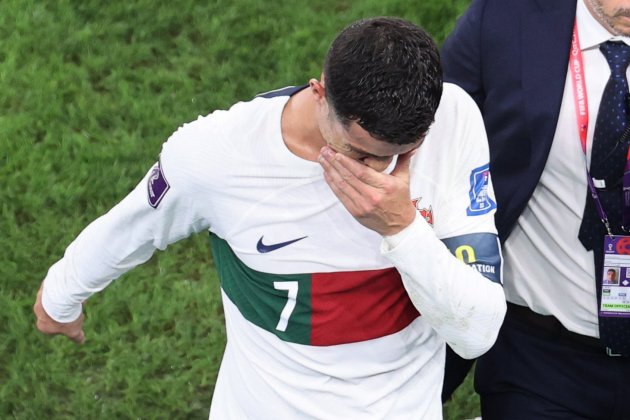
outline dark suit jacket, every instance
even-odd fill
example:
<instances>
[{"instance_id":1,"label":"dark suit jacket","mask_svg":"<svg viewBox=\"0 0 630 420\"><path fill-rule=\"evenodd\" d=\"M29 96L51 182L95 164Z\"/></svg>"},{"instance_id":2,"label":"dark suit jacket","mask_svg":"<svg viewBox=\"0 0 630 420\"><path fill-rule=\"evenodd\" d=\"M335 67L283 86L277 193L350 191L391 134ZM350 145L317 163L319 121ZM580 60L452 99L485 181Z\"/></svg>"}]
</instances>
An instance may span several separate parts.
<instances>
[{"instance_id":1,"label":"dark suit jacket","mask_svg":"<svg viewBox=\"0 0 630 420\"><path fill-rule=\"evenodd\" d=\"M498 205L496 223L500 238L504 242L524 209L538 182L545 165L554 135L565 83L576 5L576 0L474 0L442 47L442 58L445 80L461 86L473 97L482 111L490 143L490 166Z\"/></svg>"}]
</instances>

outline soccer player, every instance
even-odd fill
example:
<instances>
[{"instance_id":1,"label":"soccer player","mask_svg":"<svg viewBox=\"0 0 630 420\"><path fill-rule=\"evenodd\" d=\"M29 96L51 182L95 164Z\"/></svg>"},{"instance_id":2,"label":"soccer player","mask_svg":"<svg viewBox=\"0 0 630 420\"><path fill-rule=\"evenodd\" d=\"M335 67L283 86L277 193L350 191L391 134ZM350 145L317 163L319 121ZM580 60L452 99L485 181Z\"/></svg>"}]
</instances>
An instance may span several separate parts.
<instances>
[{"instance_id":1,"label":"soccer player","mask_svg":"<svg viewBox=\"0 0 630 420\"><path fill-rule=\"evenodd\" d=\"M483 123L474 102L460 88L442 83L438 51L432 39L419 27L398 18L373 18L352 23L336 37L327 55L321 79L311 79L307 85L276 90L184 125L165 142L159 159L134 191L113 209L87 227L68 248L63 258L50 268L34 305L38 329L47 334L63 334L80 343L84 341L82 302L128 270L150 258L154 251L201 230L209 230L214 261L220 276L227 331L227 342L209 416L218 419L283 418L442 418L440 397L446 341L463 357L476 357L492 346L506 310L501 280L501 261L493 218L496 206L488 166L488 151Z\"/></svg>"}]
</instances>

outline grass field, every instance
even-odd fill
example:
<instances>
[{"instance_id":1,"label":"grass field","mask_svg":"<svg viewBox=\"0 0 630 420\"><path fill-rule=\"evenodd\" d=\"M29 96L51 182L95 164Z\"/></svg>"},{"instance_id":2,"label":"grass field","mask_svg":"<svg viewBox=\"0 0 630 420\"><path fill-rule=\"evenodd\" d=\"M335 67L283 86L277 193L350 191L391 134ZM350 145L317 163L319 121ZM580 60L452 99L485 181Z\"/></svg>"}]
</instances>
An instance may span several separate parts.
<instances>
[{"instance_id":1,"label":"grass field","mask_svg":"<svg viewBox=\"0 0 630 420\"><path fill-rule=\"evenodd\" d=\"M357 18L376 15L397 15L421 24L441 42L469 0L435 0L416 2L401 0L320 0L284 2L247 0L197 2L190 0L69 1L4 0L0 4L0 250L0 419L206 419L225 339L219 289L205 233L176 244L117 281L87 302L86 344L78 347L62 337L48 338L36 332L31 309L35 293L49 266L61 257L67 244L90 222L126 196L156 160L162 143L180 124L266 90L303 82L319 74L324 54L336 31ZM478 404L469 381L446 408L445 418L460 420L478 415Z\"/></svg>"}]
</instances>

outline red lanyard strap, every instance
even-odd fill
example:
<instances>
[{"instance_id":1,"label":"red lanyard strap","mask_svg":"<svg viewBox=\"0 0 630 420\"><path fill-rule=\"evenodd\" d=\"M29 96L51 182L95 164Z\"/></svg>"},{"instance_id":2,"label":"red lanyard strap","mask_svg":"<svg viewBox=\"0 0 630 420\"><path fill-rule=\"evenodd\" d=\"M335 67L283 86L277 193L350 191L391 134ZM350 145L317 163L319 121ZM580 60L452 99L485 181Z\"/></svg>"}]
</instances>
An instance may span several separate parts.
<instances>
[{"instance_id":1,"label":"red lanyard strap","mask_svg":"<svg viewBox=\"0 0 630 420\"><path fill-rule=\"evenodd\" d=\"M588 106L588 101L585 83L585 78L582 52L580 46L577 28L577 24L575 21L574 26L569 60L569 66L572 83L576 117L580 142L584 157L584 163L587 176L588 187L592 198L593 198L597 212L609 235L612 237L609 222L598 195L586 161L587 146L587 136L589 119ZM628 203L630 206L630 194L629 192Z\"/></svg>"}]
</instances>

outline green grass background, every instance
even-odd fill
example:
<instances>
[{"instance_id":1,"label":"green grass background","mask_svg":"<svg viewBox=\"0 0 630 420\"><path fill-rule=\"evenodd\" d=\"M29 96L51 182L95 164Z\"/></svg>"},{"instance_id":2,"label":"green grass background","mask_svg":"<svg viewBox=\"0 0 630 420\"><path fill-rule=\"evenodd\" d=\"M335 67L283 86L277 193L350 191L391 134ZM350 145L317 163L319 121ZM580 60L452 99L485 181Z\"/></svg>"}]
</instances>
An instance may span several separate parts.
<instances>
[{"instance_id":1,"label":"green grass background","mask_svg":"<svg viewBox=\"0 0 630 420\"><path fill-rule=\"evenodd\" d=\"M112 284L106 291L91 298L86 307L86 344L80 347L61 337L49 338L36 332L31 307L38 287L49 266L62 256L65 248L86 225L126 196L155 161L164 140L181 124L264 91L317 78L325 52L336 32L355 19L377 15L399 15L422 25L441 42L469 0L435 0L411 2L407 0L297 0L290 2L251 0L216 1L158 0L69 1L0 0L0 419L206 419L225 339L219 287L204 233L176 244ZM469 380L446 407L445 418L458 420L478 415L478 402Z\"/></svg>"}]
</instances>

